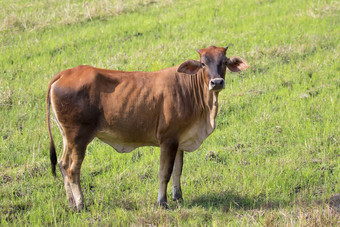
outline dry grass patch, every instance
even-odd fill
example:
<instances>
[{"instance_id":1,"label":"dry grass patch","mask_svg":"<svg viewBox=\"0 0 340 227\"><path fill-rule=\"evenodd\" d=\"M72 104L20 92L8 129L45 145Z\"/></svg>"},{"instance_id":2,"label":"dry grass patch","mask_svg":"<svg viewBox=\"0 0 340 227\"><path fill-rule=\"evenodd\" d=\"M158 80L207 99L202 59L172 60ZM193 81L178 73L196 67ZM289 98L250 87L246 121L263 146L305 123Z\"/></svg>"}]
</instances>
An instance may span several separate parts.
<instances>
[{"instance_id":1,"label":"dry grass patch","mask_svg":"<svg viewBox=\"0 0 340 227\"><path fill-rule=\"evenodd\" d=\"M58 25L63 25L79 23L98 18L104 19L105 18L118 15L122 13L133 12L139 8L154 4L162 6L172 3L172 0L167 0L163 1L157 0L115 0L111 1L107 0L99 1L90 0L84 1L75 1L65 0L59 1L55 0L41 1L32 1L14 0L9 2L4 0L0 0L1 9L0 10L0 31L7 31L9 30L14 31L37 30L47 27Z\"/></svg>"},{"instance_id":2,"label":"dry grass patch","mask_svg":"<svg viewBox=\"0 0 340 227\"><path fill-rule=\"evenodd\" d=\"M7 86L3 86L4 83L0 80L0 87L0 107L5 106L11 106L13 102L13 91Z\"/></svg>"}]
</instances>

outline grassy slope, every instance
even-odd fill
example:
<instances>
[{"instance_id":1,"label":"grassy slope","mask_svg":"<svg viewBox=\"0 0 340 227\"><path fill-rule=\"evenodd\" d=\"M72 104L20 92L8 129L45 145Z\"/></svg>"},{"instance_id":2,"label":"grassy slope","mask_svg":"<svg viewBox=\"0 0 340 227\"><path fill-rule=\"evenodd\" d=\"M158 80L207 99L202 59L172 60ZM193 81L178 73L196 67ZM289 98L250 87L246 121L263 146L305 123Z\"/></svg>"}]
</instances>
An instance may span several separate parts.
<instances>
[{"instance_id":1,"label":"grassy slope","mask_svg":"<svg viewBox=\"0 0 340 227\"><path fill-rule=\"evenodd\" d=\"M339 215L326 203L330 197L340 192L339 182L340 170L339 71L340 36L339 15L340 6L338 1L250 1L230 0L227 5L222 1L211 0L207 1L178 1L145 5L138 1L130 1L126 11L109 12L103 11L91 21L81 10L77 11L78 19L58 23L58 16L42 23L38 14L28 14L29 27L21 25L20 11L10 11L10 6L2 7L18 21L12 24L7 21L1 32L0 73L0 170L0 217L1 223L62 224L81 225L85 223L146 224L166 225L171 223L178 224L234 224L238 225L289 224L315 225L339 223ZM227 74L226 89L220 96L220 109L217 121L218 128L195 153L186 153L182 180L185 203L181 204L170 203L170 211L159 210L155 205L158 183L157 177L159 148L142 148L129 154L119 154L106 145L96 140L89 147L82 171L82 182L88 211L80 213L69 212L61 178L53 179L50 173L48 155L48 142L45 121L45 91L50 78L60 70L82 64L88 64L111 69L152 71L178 64L189 58L197 59L197 53L193 50L211 45L224 46L230 43L229 54L242 56L252 67L242 74ZM61 155L61 139L55 126L54 136L59 145L58 154ZM58 4L50 1L54 8L66 8L68 0ZM26 6L24 1L15 1L20 5ZM37 4L31 7L41 7Z\"/></svg>"}]
</instances>

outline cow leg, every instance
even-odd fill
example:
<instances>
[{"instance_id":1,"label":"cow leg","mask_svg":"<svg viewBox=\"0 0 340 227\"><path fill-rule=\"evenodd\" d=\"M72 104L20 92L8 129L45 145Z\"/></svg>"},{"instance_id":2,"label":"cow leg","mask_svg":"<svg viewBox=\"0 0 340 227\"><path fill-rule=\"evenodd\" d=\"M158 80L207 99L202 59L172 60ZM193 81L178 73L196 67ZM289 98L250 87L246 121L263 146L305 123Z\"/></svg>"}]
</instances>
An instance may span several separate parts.
<instances>
[{"instance_id":1,"label":"cow leg","mask_svg":"<svg viewBox=\"0 0 340 227\"><path fill-rule=\"evenodd\" d=\"M183 160L183 151L178 149L175 160L172 174L173 188L173 193L172 191L173 197L173 201L181 201L183 200L182 195L180 180L181 174L182 174Z\"/></svg>"},{"instance_id":2,"label":"cow leg","mask_svg":"<svg viewBox=\"0 0 340 227\"><path fill-rule=\"evenodd\" d=\"M166 196L167 189L167 185L170 179L173 168L176 155L178 147L178 141L173 139L169 139L161 143L160 165L159 170L159 190L158 195L157 204L164 207L167 207L167 194Z\"/></svg>"},{"instance_id":3,"label":"cow leg","mask_svg":"<svg viewBox=\"0 0 340 227\"><path fill-rule=\"evenodd\" d=\"M62 166L62 161L60 161L59 166L62 176L63 176L64 184L67 196L69 202L69 206L72 208L76 208L76 206L75 199L74 199L72 191L69 180L66 174L65 170Z\"/></svg>"},{"instance_id":4,"label":"cow leg","mask_svg":"<svg viewBox=\"0 0 340 227\"><path fill-rule=\"evenodd\" d=\"M81 155L78 149L69 144L63 155L59 165L64 181L64 184L66 192L70 207L74 209L79 210L83 208L83 196L81 192L80 185L80 167L84 157L85 149L82 155ZM78 156L75 154L78 153Z\"/></svg>"},{"instance_id":5,"label":"cow leg","mask_svg":"<svg viewBox=\"0 0 340 227\"><path fill-rule=\"evenodd\" d=\"M67 145L62 157L60 164L60 169L63 176L66 192L70 206L78 211L83 209L84 205L84 201L82 192L80 184L80 172L82 163L84 159L85 155L86 148L88 144L93 138L93 134L88 128L82 127L74 127L64 133L68 136L66 136Z\"/></svg>"},{"instance_id":6,"label":"cow leg","mask_svg":"<svg viewBox=\"0 0 340 227\"><path fill-rule=\"evenodd\" d=\"M68 181L69 188L71 189L73 196L76 210L82 210L84 207L84 201L82 192L80 184L80 173L81 165L83 161L85 154L86 146L75 145L75 146L70 149L72 153L71 154L69 160L68 165L62 163L62 167L66 170L65 171Z\"/></svg>"},{"instance_id":7,"label":"cow leg","mask_svg":"<svg viewBox=\"0 0 340 227\"><path fill-rule=\"evenodd\" d=\"M63 179L67 197L71 208L75 208L77 206L76 205L72 191L70 185L69 180L66 174L65 169L61 166L63 166L63 161L61 161L59 163L59 168L61 172ZM57 117L56 117L54 108L52 108L53 113L55 117L58 127L62 136L63 142L63 151L62 160L64 160L64 164L65 162L67 167L68 166L69 158L69 154L71 153L71 149L69 152L67 144L68 143L65 132L64 128L61 125Z\"/></svg>"}]
</instances>

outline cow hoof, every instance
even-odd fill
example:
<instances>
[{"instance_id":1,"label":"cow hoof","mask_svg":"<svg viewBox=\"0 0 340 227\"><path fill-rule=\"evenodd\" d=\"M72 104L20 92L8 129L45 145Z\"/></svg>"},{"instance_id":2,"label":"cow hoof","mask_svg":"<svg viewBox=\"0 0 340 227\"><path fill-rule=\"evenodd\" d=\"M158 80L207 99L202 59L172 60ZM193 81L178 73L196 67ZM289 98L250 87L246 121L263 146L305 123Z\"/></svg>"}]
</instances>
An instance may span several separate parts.
<instances>
[{"instance_id":1,"label":"cow hoof","mask_svg":"<svg viewBox=\"0 0 340 227\"><path fill-rule=\"evenodd\" d=\"M179 192L173 195L173 201L182 202L183 202L183 199L182 194L183 193Z\"/></svg>"},{"instance_id":2,"label":"cow hoof","mask_svg":"<svg viewBox=\"0 0 340 227\"><path fill-rule=\"evenodd\" d=\"M81 204L77 206L72 207L74 208L72 209L77 212L82 212L84 210L84 206L85 205Z\"/></svg>"},{"instance_id":3,"label":"cow hoof","mask_svg":"<svg viewBox=\"0 0 340 227\"><path fill-rule=\"evenodd\" d=\"M84 205L85 204L81 203L77 205L77 210L79 211L84 209Z\"/></svg>"},{"instance_id":4,"label":"cow hoof","mask_svg":"<svg viewBox=\"0 0 340 227\"><path fill-rule=\"evenodd\" d=\"M174 201L182 203L184 201L182 197L177 197L175 198L174 196L173 201Z\"/></svg>"},{"instance_id":5,"label":"cow hoof","mask_svg":"<svg viewBox=\"0 0 340 227\"><path fill-rule=\"evenodd\" d=\"M81 204L76 205L76 203L72 204L70 202L69 206L71 211L72 210L76 212L82 212L80 211L85 210L88 209L84 207L84 203L79 203Z\"/></svg>"},{"instance_id":6,"label":"cow hoof","mask_svg":"<svg viewBox=\"0 0 340 227\"><path fill-rule=\"evenodd\" d=\"M167 210L170 208L168 207L167 203L163 203L165 204L160 205L161 208Z\"/></svg>"},{"instance_id":7,"label":"cow hoof","mask_svg":"<svg viewBox=\"0 0 340 227\"><path fill-rule=\"evenodd\" d=\"M181 201L183 201L181 189L177 187L174 187L173 190L173 201L183 202Z\"/></svg>"},{"instance_id":8,"label":"cow hoof","mask_svg":"<svg viewBox=\"0 0 340 227\"><path fill-rule=\"evenodd\" d=\"M73 198L68 198L69 206L71 209L76 209L76 204Z\"/></svg>"},{"instance_id":9,"label":"cow hoof","mask_svg":"<svg viewBox=\"0 0 340 227\"><path fill-rule=\"evenodd\" d=\"M164 209L168 209L167 201L163 201L165 200L161 201L158 201L157 204L158 206Z\"/></svg>"}]
</instances>

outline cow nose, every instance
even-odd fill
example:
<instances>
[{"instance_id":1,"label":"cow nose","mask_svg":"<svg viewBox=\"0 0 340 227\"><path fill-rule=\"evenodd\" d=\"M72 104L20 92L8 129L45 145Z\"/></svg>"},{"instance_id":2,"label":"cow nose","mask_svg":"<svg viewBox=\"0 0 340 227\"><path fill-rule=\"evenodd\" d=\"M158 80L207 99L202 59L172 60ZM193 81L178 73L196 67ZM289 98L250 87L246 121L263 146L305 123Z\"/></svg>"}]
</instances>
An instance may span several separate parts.
<instances>
[{"instance_id":1,"label":"cow nose","mask_svg":"<svg viewBox=\"0 0 340 227\"><path fill-rule=\"evenodd\" d=\"M219 90L224 89L225 85L224 80L223 78L214 78L216 79L211 79L209 83L209 90Z\"/></svg>"}]
</instances>

